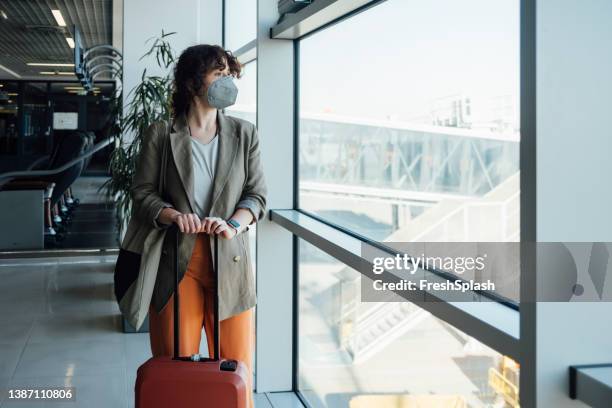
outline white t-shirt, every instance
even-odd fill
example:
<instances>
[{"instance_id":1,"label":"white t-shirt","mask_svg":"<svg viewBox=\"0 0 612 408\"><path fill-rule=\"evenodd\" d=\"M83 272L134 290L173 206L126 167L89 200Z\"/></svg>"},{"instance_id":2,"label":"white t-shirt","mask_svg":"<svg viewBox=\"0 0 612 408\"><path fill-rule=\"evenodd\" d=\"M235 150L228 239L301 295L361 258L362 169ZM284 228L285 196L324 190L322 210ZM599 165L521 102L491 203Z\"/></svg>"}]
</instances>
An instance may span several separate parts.
<instances>
[{"instance_id":1,"label":"white t-shirt","mask_svg":"<svg viewBox=\"0 0 612 408\"><path fill-rule=\"evenodd\" d=\"M209 215L212 198L213 183L217 160L218 146L218 141L219 137L218 132L208 144L203 143L191 136L193 170L194 174L194 192L195 212L201 219Z\"/></svg>"}]
</instances>

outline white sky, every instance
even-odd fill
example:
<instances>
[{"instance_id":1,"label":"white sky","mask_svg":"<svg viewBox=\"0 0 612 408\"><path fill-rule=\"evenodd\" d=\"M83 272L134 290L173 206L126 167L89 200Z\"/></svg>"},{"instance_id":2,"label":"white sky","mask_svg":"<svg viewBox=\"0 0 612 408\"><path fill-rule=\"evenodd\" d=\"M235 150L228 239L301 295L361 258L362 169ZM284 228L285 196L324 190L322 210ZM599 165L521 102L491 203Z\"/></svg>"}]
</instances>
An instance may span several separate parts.
<instances>
[{"instance_id":1,"label":"white sky","mask_svg":"<svg viewBox=\"0 0 612 408\"><path fill-rule=\"evenodd\" d=\"M301 41L300 50L300 109L309 112L332 112L337 114L381 119L388 118L416 121L430 113L432 101L445 96L461 93L474 99L487 102L490 97L510 95L515 99L518 116L519 70L519 0L389 0ZM240 30L228 29L235 37L228 37L229 45L254 36L254 27L250 27L245 20L252 12L254 1L244 0L232 0L227 11L231 27L241 26ZM250 105L255 103L255 67L250 63L243 79L239 81L240 90L239 103ZM237 14L239 6L248 8L244 13Z\"/></svg>"},{"instance_id":2,"label":"white sky","mask_svg":"<svg viewBox=\"0 0 612 408\"><path fill-rule=\"evenodd\" d=\"M518 95L519 81L519 0L389 0L302 41L300 48L301 110L318 112L329 110L335 113L383 118L391 115L406 118L428 113L431 101L439 97L460 92L475 98L507 94Z\"/></svg>"}]
</instances>

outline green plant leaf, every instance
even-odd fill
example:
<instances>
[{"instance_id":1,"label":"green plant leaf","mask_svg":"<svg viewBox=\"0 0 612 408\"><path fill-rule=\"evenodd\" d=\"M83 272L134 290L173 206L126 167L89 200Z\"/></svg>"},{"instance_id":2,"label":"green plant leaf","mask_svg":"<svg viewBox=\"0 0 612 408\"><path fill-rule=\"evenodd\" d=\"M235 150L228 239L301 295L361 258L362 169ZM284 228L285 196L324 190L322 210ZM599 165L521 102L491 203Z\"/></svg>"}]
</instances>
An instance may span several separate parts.
<instances>
[{"instance_id":1,"label":"green plant leaf","mask_svg":"<svg viewBox=\"0 0 612 408\"><path fill-rule=\"evenodd\" d=\"M150 45L146 52L140 57L139 61L155 54L155 62L165 74L161 75L147 75L147 68L143 69L139 83L126 94L124 106L124 95L122 90L116 93L111 100L112 115L115 119L110 132L118 140L111 154L108 167L112 176L98 190L105 191L107 195L116 200L117 218L120 232L125 229L132 211L132 204L130 192L137 159L140 151L144 132L154 121L171 118L171 108L172 80L169 68L176 60L175 54L168 39L177 32L165 32L162 28L161 36L148 38L144 45ZM122 70L117 70L114 77L122 77Z\"/></svg>"}]
</instances>

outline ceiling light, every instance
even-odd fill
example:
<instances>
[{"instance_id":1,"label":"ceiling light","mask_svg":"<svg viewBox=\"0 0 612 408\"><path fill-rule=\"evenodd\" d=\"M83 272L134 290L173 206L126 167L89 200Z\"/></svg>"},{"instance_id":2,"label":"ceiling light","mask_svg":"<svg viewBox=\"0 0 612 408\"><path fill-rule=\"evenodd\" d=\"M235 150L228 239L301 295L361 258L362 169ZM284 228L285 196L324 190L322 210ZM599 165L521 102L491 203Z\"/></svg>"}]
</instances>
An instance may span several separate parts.
<instances>
[{"instance_id":1,"label":"ceiling light","mask_svg":"<svg viewBox=\"0 0 612 408\"><path fill-rule=\"evenodd\" d=\"M32 66L52 66L71 67L75 65L72 63L27 63L27 65Z\"/></svg>"},{"instance_id":2,"label":"ceiling light","mask_svg":"<svg viewBox=\"0 0 612 408\"><path fill-rule=\"evenodd\" d=\"M5 14L4 10L0 10L0 15L3 19L7 20L5 19L8 19L8 17L6 13Z\"/></svg>"},{"instance_id":3,"label":"ceiling light","mask_svg":"<svg viewBox=\"0 0 612 408\"><path fill-rule=\"evenodd\" d=\"M41 71L40 74L43 75L75 75L74 72L55 71Z\"/></svg>"},{"instance_id":4,"label":"ceiling light","mask_svg":"<svg viewBox=\"0 0 612 408\"><path fill-rule=\"evenodd\" d=\"M74 38L68 37L66 37L66 40L68 44L70 47L70 48L74 49L75 47L75 43L73 39Z\"/></svg>"},{"instance_id":5,"label":"ceiling light","mask_svg":"<svg viewBox=\"0 0 612 408\"><path fill-rule=\"evenodd\" d=\"M58 25L64 27L66 26L66 23L59 9L52 9L51 11Z\"/></svg>"}]
</instances>

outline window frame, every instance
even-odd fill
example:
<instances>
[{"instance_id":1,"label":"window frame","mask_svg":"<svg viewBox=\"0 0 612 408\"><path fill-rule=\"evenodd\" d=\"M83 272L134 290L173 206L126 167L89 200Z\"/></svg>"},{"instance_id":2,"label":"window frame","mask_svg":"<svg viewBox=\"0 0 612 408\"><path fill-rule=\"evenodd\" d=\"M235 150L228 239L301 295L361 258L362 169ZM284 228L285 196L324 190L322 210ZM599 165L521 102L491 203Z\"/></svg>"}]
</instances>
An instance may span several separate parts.
<instances>
[{"instance_id":1,"label":"window frame","mask_svg":"<svg viewBox=\"0 0 612 408\"><path fill-rule=\"evenodd\" d=\"M257 5L256 8L255 22L256 32L255 37L240 46L234 50L230 50L234 55L240 59L240 55L248 55L246 61L240 61L244 64L256 59L256 54L252 56L250 53L254 50L256 51L257 41L258 20L257 11ZM221 15L222 20L221 29L222 47L225 49L227 46L227 34L229 30L228 25L226 21L227 15L227 9L226 2L229 0L221 0L222 16Z\"/></svg>"},{"instance_id":2,"label":"window frame","mask_svg":"<svg viewBox=\"0 0 612 408\"><path fill-rule=\"evenodd\" d=\"M292 233L293 259L293 303L292 307L293 359L293 374L292 379L293 391L307 407L307 402L298 387L299 383L299 239L303 239L343 263L359 271L359 266L346 261L351 254L328 238L330 233L336 233L344 240L352 240L363 245L370 245L394 254L392 249L346 228L335 224L299 207L299 195L300 77L300 41L305 39L331 26L342 22L387 0L375 0L365 3L360 0L354 0L355 8L333 18L314 15L319 25L305 30L290 26L285 22L278 24L270 29L270 39L291 39L294 45L293 64L294 69L293 140L294 145L293 160L293 208L288 210L270 210L270 220L286 229ZM416 303L421 307L440 319L452 325L498 352L511 357L520 364L522 359L520 331L523 324L523 311L513 302L499 298L497 302L459 303L443 301ZM525 38L529 33L526 25L525 6L530 0L518 0L521 10L519 19L520 51L520 90L519 97L521 113L533 108L524 101L533 95L525 93L525 87L535 79L527 76L525 72L532 68L529 61L523 58L527 42L535 40L531 37ZM526 234L523 229L526 219L522 205L534 197L523 195L523 185L527 176L523 170L524 163L523 154L527 137L533 137L532 133L521 131L521 138L519 148L522 157L519 166L521 172L521 243L525 238ZM291 20L294 25L304 24L301 18L312 18L307 9L314 7L315 2L296 13ZM337 2L348 3L343 0L319 0L318 6L328 7ZM521 267L520 280L524 284L523 272L524 267ZM525 120L521 114L521 130ZM363 266L363 258L358 261ZM441 271L428 271L436 274Z\"/></svg>"}]
</instances>

